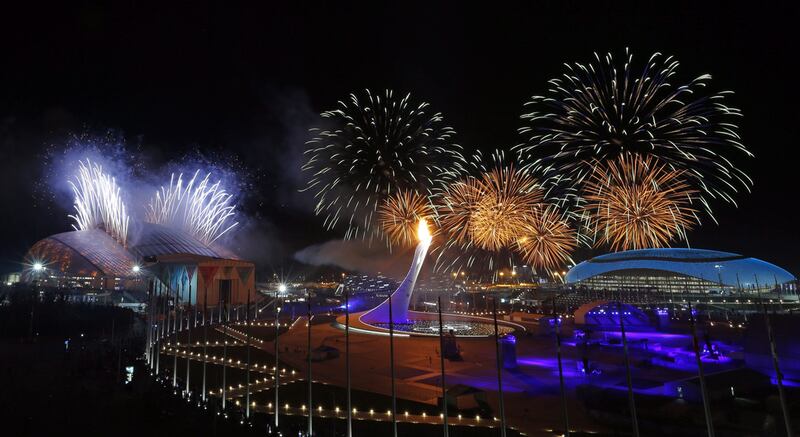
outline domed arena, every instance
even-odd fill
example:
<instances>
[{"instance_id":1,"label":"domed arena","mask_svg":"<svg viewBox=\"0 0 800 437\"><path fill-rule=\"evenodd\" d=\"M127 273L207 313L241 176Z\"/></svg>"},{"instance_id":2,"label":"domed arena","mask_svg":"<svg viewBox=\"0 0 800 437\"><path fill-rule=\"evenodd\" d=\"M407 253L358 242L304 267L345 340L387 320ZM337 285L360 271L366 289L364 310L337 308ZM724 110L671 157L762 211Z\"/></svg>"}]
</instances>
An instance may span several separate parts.
<instances>
[{"instance_id":1,"label":"domed arena","mask_svg":"<svg viewBox=\"0 0 800 437\"><path fill-rule=\"evenodd\" d=\"M739 294L775 293L784 296L797 296L797 278L782 268L762 260L732 253L705 249L661 248L626 251L602 255L580 263L572 268L565 277L566 282L577 287L599 290L617 290L668 293L700 293L726 295Z\"/></svg>"}]
</instances>

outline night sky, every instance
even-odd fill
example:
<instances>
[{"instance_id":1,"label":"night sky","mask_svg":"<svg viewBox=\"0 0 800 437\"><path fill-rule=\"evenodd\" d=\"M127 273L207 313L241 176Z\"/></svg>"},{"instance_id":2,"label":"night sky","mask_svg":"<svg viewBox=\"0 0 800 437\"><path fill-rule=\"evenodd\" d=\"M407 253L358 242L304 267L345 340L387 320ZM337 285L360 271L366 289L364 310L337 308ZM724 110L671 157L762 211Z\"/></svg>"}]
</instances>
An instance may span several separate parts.
<instances>
[{"instance_id":1,"label":"night sky","mask_svg":"<svg viewBox=\"0 0 800 437\"><path fill-rule=\"evenodd\" d=\"M797 159L793 156L799 123L796 65L798 10L795 2L744 7L728 2L633 4L594 2L536 2L535 6L504 6L498 2L484 2L482 8L467 7L464 2L413 5L403 1L397 8L383 9L379 6L345 6L340 2L301 5L297 2L262 2L261 10L169 2L112 2L68 2L75 6L30 5L28 10L5 10L0 21L3 60L0 64L0 173L3 212L0 230L0 272L17 270L27 247L42 237L70 229L64 208L39 203L33 186L43 173L41 159L46 148L75 133L116 130L155 162L174 160L193 150L238 156L255 178L258 192L245 199L244 209L261 224L267 262L279 265L299 249L341 236L322 230L322 220L314 217L308 199L299 194L299 161L308 128L318 123L318 114L355 90L393 88L429 102L458 133L457 142L468 148L494 149L518 144L521 108L530 95L544 92L547 80L561 73L563 62L589 61L594 51L620 53L628 46L640 61L656 51L676 56L681 61L680 79L687 80L706 72L712 74L712 91L731 89L737 93L727 102L742 109L745 116L740 124L744 142L757 158L738 160L756 182L752 193L739 196L739 209L723 204L714 205L719 226L709 221L689 235L691 246L732 251L765 259L800 274L799 236L795 211Z\"/></svg>"}]
</instances>

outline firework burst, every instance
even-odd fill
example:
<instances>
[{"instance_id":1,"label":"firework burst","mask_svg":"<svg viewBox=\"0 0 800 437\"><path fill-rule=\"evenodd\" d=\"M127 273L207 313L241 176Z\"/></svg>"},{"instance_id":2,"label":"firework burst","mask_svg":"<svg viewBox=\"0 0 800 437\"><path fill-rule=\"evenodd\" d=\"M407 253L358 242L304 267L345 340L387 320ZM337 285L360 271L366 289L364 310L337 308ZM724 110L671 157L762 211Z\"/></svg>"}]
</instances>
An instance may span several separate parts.
<instances>
[{"instance_id":1,"label":"firework burst","mask_svg":"<svg viewBox=\"0 0 800 437\"><path fill-rule=\"evenodd\" d=\"M673 170L653 157L634 154L626 154L606 163L597 163L595 170L587 180L584 188L582 212L587 216L592 231L599 236L595 242L609 244L613 251L667 246L672 239L686 239L686 232L699 222L692 204L698 192L685 182L685 171Z\"/></svg>"},{"instance_id":2,"label":"firework burst","mask_svg":"<svg viewBox=\"0 0 800 437\"><path fill-rule=\"evenodd\" d=\"M305 190L313 192L317 202L315 212L319 215L325 215L325 225L329 230L342 222L346 224L345 238L374 238L379 236L381 226L376 226L375 216L379 206L395 193L406 191L427 196L462 173L464 161L460 146L453 143L454 130L444 124L442 115L430 111L427 103L412 104L410 94L400 98L388 89L381 97L367 90L361 95L351 94L348 100L339 102L339 108L322 114L331 127L324 129L311 129L314 138L309 141L305 155L307 160L301 169L309 176Z\"/></svg>"},{"instance_id":3,"label":"firework burst","mask_svg":"<svg viewBox=\"0 0 800 437\"><path fill-rule=\"evenodd\" d=\"M707 212L712 214L706 198L714 198L735 204L733 196L739 188L750 189L752 181L745 173L734 166L729 155L736 153L752 156L742 143L735 122L741 115L739 110L725 104L725 97L731 92L703 93L712 76L704 74L682 85L672 85L680 63L672 57L664 57L658 53L652 55L642 69L634 69L632 55L626 50L624 59L614 59L610 53L603 57L596 54L594 61L587 64L565 64L566 73L549 81L550 86L546 95L534 96L525 106L531 110L522 116L527 125L519 130L526 140L517 148L532 165L533 170L561 188L562 194L569 197L590 173L594 162L614 158L624 151L653 155L672 169L682 171L687 182L701 192L700 200Z\"/></svg>"},{"instance_id":4,"label":"firework burst","mask_svg":"<svg viewBox=\"0 0 800 437\"><path fill-rule=\"evenodd\" d=\"M551 205L543 206L538 205L529 213L529 219L525 225L525 231L517 241L518 249L521 253L524 261L531 265L538 271L554 272L564 265L572 261L570 254L576 248L578 241L576 232L555 206Z\"/></svg>"},{"instance_id":5,"label":"firework burst","mask_svg":"<svg viewBox=\"0 0 800 437\"><path fill-rule=\"evenodd\" d=\"M211 173L206 174L201 180L199 169L188 182L184 181L183 174L179 174L177 178L172 173L169 186L162 186L151 199L148 205L146 213L146 222L155 223L178 227L192 235L205 244L209 245L226 233L238 225L238 221L231 223L236 213L236 206L233 202L233 195L228 193L221 185L221 180L214 183L210 182Z\"/></svg>"},{"instance_id":6,"label":"firework burst","mask_svg":"<svg viewBox=\"0 0 800 437\"><path fill-rule=\"evenodd\" d=\"M69 215L75 222L73 228L77 230L84 230L98 228L104 229L111 236L122 244L126 244L129 222L129 218L125 204L120 193L120 188L114 178L104 172L102 166L87 159L86 161L80 161L78 170L73 181L68 181L74 194L74 201L75 215Z\"/></svg>"},{"instance_id":7,"label":"firework burst","mask_svg":"<svg viewBox=\"0 0 800 437\"><path fill-rule=\"evenodd\" d=\"M471 219L477 210L483 194L482 187L479 179L470 176L463 179L449 184L441 194L436 197L437 214L441 227L445 231L449 241L463 246L470 242Z\"/></svg>"},{"instance_id":8,"label":"firework burst","mask_svg":"<svg viewBox=\"0 0 800 437\"><path fill-rule=\"evenodd\" d=\"M482 271L513 265L513 260L517 255L515 242L524 232L529 219L528 213L542 202L543 195L538 182L515 164L506 162L502 151L492 155L493 165L485 166L482 155L476 155L471 163L477 175L468 176L450 184L435 199L442 238L436 240L431 251L437 255L437 270L454 270L475 269Z\"/></svg>"},{"instance_id":9,"label":"firework burst","mask_svg":"<svg viewBox=\"0 0 800 437\"><path fill-rule=\"evenodd\" d=\"M418 230L421 220L430 221L434 216L433 207L426 197L411 191L401 191L392 195L379 207L378 214L381 228L390 245L411 246L418 242Z\"/></svg>"},{"instance_id":10,"label":"firework burst","mask_svg":"<svg viewBox=\"0 0 800 437\"><path fill-rule=\"evenodd\" d=\"M521 233L528 219L527 213L543 201L542 192L535 179L511 166L504 168L496 168L483 176L477 185L479 192L478 201L473 210L468 227L472 240L477 246L490 251L496 251L510 246Z\"/></svg>"}]
</instances>

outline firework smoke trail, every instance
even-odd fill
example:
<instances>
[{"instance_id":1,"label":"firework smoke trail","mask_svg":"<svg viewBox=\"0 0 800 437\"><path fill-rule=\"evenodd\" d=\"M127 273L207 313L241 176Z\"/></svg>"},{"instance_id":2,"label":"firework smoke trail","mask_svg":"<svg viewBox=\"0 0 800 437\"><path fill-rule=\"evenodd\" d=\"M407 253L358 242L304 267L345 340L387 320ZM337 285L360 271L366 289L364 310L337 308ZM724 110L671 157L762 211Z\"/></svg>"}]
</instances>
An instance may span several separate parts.
<instances>
[{"instance_id":1,"label":"firework smoke trail","mask_svg":"<svg viewBox=\"0 0 800 437\"><path fill-rule=\"evenodd\" d=\"M603 57L595 54L594 62L565 64L566 73L549 81L547 94L532 97L526 106L531 111L521 116L527 125L519 130L526 142L516 147L531 164L531 170L547 179L549 185L559 186L563 196L575 199L574 191L590 173L594 161L612 159L624 151L653 155L673 169L683 171L688 182L701 192L700 200L711 217L710 199L720 199L735 205L734 194L741 188L750 190L753 181L731 162L729 155L736 152L752 156L742 143L735 122L742 115L739 110L725 104L725 97L732 92L703 93L712 76L704 74L683 85L672 86L679 64L673 57L664 57L659 53L654 53L640 71L633 69L633 57L626 48L625 59L615 60L610 53Z\"/></svg>"},{"instance_id":2,"label":"firework smoke trail","mask_svg":"<svg viewBox=\"0 0 800 437\"><path fill-rule=\"evenodd\" d=\"M564 215L553 205L537 205L529 214L530 219L525 225L525 231L517 241L518 249L522 254L525 262L532 265L538 271L546 271L551 273L567 263L573 263L570 255L578 243L578 237L576 232L569 224Z\"/></svg>"},{"instance_id":3,"label":"firework smoke trail","mask_svg":"<svg viewBox=\"0 0 800 437\"><path fill-rule=\"evenodd\" d=\"M685 180L686 171L672 170L652 156L643 156L636 154L623 154L615 160L604 163L596 163L595 170L586 181L583 198L586 203L581 207L597 237L596 244L609 244L613 251L667 246L672 239L686 240L686 232L699 222L691 201L699 194Z\"/></svg>"},{"instance_id":4,"label":"firework smoke trail","mask_svg":"<svg viewBox=\"0 0 800 437\"><path fill-rule=\"evenodd\" d=\"M317 128L310 130L314 137L307 144L306 161L301 170L308 175L305 190L313 192L317 203L315 209L316 215L325 215L324 226L330 230L343 222L346 227L345 238L379 239L381 230L375 218L379 206L397 192L409 191L426 197L463 173L465 160L460 146L453 143L454 130L444 124L441 113L430 113L427 103L412 104L410 93L400 98L389 89L381 96L366 90L362 95L351 94L348 100L339 102L339 109L321 113L331 127L324 129Z\"/></svg>"},{"instance_id":5,"label":"firework smoke trail","mask_svg":"<svg viewBox=\"0 0 800 437\"><path fill-rule=\"evenodd\" d=\"M151 199L147 207L146 218L148 222L178 227L194 236L207 246L238 225L238 221L228 225L230 219L236 215L236 206L233 202L233 195L226 192L219 180L215 183L210 183L211 172L199 180L200 173L198 169L189 181L184 183L183 174L179 174L177 180L172 173L169 186L162 186Z\"/></svg>"},{"instance_id":6,"label":"firework smoke trail","mask_svg":"<svg viewBox=\"0 0 800 437\"><path fill-rule=\"evenodd\" d=\"M409 247L417 244L419 224L422 219L429 223L435 216L434 208L427 197L411 191L401 191L392 195L379 207L378 215L382 231L388 240L388 244Z\"/></svg>"},{"instance_id":7,"label":"firework smoke trail","mask_svg":"<svg viewBox=\"0 0 800 437\"><path fill-rule=\"evenodd\" d=\"M81 160L74 181L68 181L74 194L74 207L76 211L76 215L68 215L76 222L72 227L77 230L85 230L97 228L101 228L123 245L127 242L129 219L126 208L121 196L119 187L114 178L103 172L103 167L87 159L85 163Z\"/></svg>"}]
</instances>

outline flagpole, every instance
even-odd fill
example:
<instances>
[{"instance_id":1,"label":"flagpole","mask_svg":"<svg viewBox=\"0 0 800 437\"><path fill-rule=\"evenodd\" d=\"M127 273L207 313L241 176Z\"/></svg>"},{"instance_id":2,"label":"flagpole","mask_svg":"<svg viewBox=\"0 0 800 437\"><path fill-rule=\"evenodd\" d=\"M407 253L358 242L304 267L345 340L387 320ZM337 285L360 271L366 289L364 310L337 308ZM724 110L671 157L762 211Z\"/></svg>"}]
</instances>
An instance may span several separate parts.
<instances>
[{"instance_id":1,"label":"flagpole","mask_svg":"<svg viewBox=\"0 0 800 437\"><path fill-rule=\"evenodd\" d=\"M505 411L502 384L502 365L500 343L499 331L497 317L497 312L496 297L492 298L493 306L493 316L495 340L498 385L499 405L501 424L501 437L506 437L506 428ZM568 428L565 432L565 437L569 436ZM440 321L440 333L441 331L441 319ZM441 309L440 311L440 318L441 316Z\"/></svg>"},{"instance_id":2,"label":"flagpole","mask_svg":"<svg viewBox=\"0 0 800 437\"><path fill-rule=\"evenodd\" d=\"M154 278L153 284L152 299L153 304L152 309L151 350L151 370L155 373L155 368L157 352L158 322L159 307L158 292L158 284Z\"/></svg>"},{"instance_id":3,"label":"flagpole","mask_svg":"<svg viewBox=\"0 0 800 437\"><path fill-rule=\"evenodd\" d=\"M714 437L715 434L713 424L705 378L702 366L701 356L696 331L696 324L693 312L690 298L688 301L690 320L690 327L692 335L694 351L698 368L698 374L704 410L707 428L707 433L708 437Z\"/></svg>"},{"instance_id":4,"label":"flagpole","mask_svg":"<svg viewBox=\"0 0 800 437\"><path fill-rule=\"evenodd\" d=\"M155 352L154 354L155 346L156 322L156 309L157 304L156 297L156 287L155 278L151 279L150 296L150 330L149 341L150 345L149 356L151 374L155 368Z\"/></svg>"},{"instance_id":5,"label":"flagpole","mask_svg":"<svg viewBox=\"0 0 800 437\"><path fill-rule=\"evenodd\" d=\"M442 405L443 411L442 415L443 421L443 436L448 437L449 435L447 399L447 394L445 376L444 338L443 335L443 321L441 307L441 296L437 296L437 308L439 325L440 355L441 379L442 401Z\"/></svg>"},{"instance_id":6,"label":"flagpole","mask_svg":"<svg viewBox=\"0 0 800 437\"><path fill-rule=\"evenodd\" d=\"M221 292L219 294L219 300L220 322L222 323L224 340L223 347L222 391L222 407L223 413L226 409L226 404L227 384L226 380L227 374L227 346L228 344L227 327L229 319L227 300L224 300ZM225 315L224 323L222 320L223 312ZM228 293L230 293L230 289L228 289Z\"/></svg>"},{"instance_id":7,"label":"flagpole","mask_svg":"<svg viewBox=\"0 0 800 437\"><path fill-rule=\"evenodd\" d=\"M308 332L307 353L308 353L307 362L308 405L308 409L309 413L307 427L307 434L309 437L313 435L313 409L312 386L312 338L311 325L312 313L311 292L307 287L306 291L307 307Z\"/></svg>"},{"instance_id":8,"label":"flagpole","mask_svg":"<svg viewBox=\"0 0 800 437\"><path fill-rule=\"evenodd\" d=\"M250 316L250 301L251 297L248 287L247 292L247 301L245 318L246 334L246 349L247 347L246 356L247 363L246 382L246 417L250 419L250 399L251 389L250 384L251 368L250 331L251 327Z\"/></svg>"},{"instance_id":9,"label":"flagpole","mask_svg":"<svg viewBox=\"0 0 800 437\"><path fill-rule=\"evenodd\" d=\"M280 308L278 305L279 290L275 290L275 294L274 311L275 315L274 350L275 359L274 382L275 397L274 412L274 424L277 432L279 424L279 377L280 373L279 364L279 345L278 341L279 335L279 316Z\"/></svg>"},{"instance_id":10,"label":"flagpole","mask_svg":"<svg viewBox=\"0 0 800 437\"><path fill-rule=\"evenodd\" d=\"M181 316L179 319L179 324L176 332L179 332L183 330L184 315L184 308L182 304L180 307L180 312ZM181 275L181 287L179 287L179 288L181 292L180 294L182 298L182 295L184 290L183 284L184 286L186 284L182 281L183 275ZM177 341L177 334L176 336L176 343ZM181 300L183 303L182 299Z\"/></svg>"},{"instance_id":11,"label":"flagpole","mask_svg":"<svg viewBox=\"0 0 800 437\"><path fill-rule=\"evenodd\" d=\"M152 325L153 319L152 315L153 305L153 283L152 279L149 279L147 288L148 294L148 304L146 317L147 323L147 327L146 334L147 338L146 347L146 358L147 364L152 371Z\"/></svg>"},{"instance_id":12,"label":"flagpole","mask_svg":"<svg viewBox=\"0 0 800 437\"><path fill-rule=\"evenodd\" d=\"M350 354L350 349L349 328L350 324L349 320L350 316L349 305L349 292L346 286L344 286L345 300L345 308L346 322L345 326L346 358L346 387L347 409L347 426L346 437L352 437L352 416L351 393L351 377Z\"/></svg>"},{"instance_id":13,"label":"flagpole","mask_svg":"<svg viewBox=\"0 0 800 437\"><path fill-rule=\"evenodd\" d=\"M168 287L166 283L162 283L160 288L161 292L162 304L162 311L163 319L161 325L161 335L160 337L163 341L168 335L169 313L169 291Z\"/></svg>"},{"instance_id":14,"label":"flagpole","mask_svg":"<svg viewBox=\"0 0 800 437\"><path fill-rule=\"evenodd\" d=\"M186 351L187 355L186 360L187 364L186 371L186 390L187 397L190 397L191 392L190 389L190 371L191 357L192 356L188 355L191 348L191 339L192 327L190 323L191 319L191 311L188 316L187 323L187 347ZM189 289L188 302L190 306L190 309L195 308L193 312L196 314L196 307L192 306L191 296L192 290L191 285L191 281L189 281Z\"/></svg>"},{"instance_id":15,"label":"flagpole","mask_svg":"<svg viewBox=\"0 0 800 437\"><path fill-rule=\"evenodd\" d=\"M351 404L351 397L352 386L350 378L350 293L345 285L341 285L344 290L344 364L346 376L347 396L347 437L353 437L353 424L351 412L353 408Z\"/></svg>"},{"instance_id":16,"label":"flagpole","mask_svg":"<svg viewBox=\"0 0 800 437\"><path fill-rule=\"evenodd\" d=\"M173 345L173 389L176 394L177 392L177 351L178 335L176 330L177 322L178 306L177 285L175 291L174 289L175 301L174 305L175 311L175 315L173 318L173 330L174 338L171 342Z\"/></svg>"},{"instance_id":17,"label":"flagpole","mask_svg":"<svg viewBox=\"0 0 800 437\"><path fill-rule=\"evenodd\" d=\"M161 319L163 315L163 287L159 281L157 297L160 299L159 306L160 311L157 320L156 341L155 358L156 372L155 372L157 379L160 372L160 348L162 344L161 339L163 336L163 322Z\"/></svg>"},{"instance_id":18,"label":"flagpole","mask_svg":"<svg viewBox=\"0 0 800 437\"><path fill-rule=\"evenodd\" d=\"M391 388L392 408L391 412L393 436L398 437L396 415L396 398L395 377L394 354L394 324L392 310L392 295L390 294L388 299L389 303L388 307L389 309L389 328L390 350L390 362L391 384ZM347 314L349 316L349 310Z\"/></svg>"},{"instance_id":19,"label":"flagpole","mask_svg":"<svg viewBox=\"0 0 800 437\"><path fill-rule=\"evenodd\" d=\"M767 331L773 365L776 375L776 380L778 388L779 399L784 419L785 427L787 432L787 436L791 437L794 436L791 421L785 397L783 382L783 376L780 370L779 361L775 340L766 306L760 292L760 286L756 275L754 274L758 299L761 303L765 323Z\"/></svg>"},{"instance_id":20,"label":"flagpole","mask_svg":"<svg viewBox=\"0 0 800 437\"><path fill-rule=\"evenodd\" d=\"M207 369L207 345L208 341L207 334L207 320L206 320L208 308L207 306L208 300L208 281L204 274L204 283L205 287L204 296L203 327L203 367L202 390L202 399L204 403L207 399L206 392L206 385L207 377L206 379Z\"/></svg>"},{"instance_id":21,"label":"flagpole","mask_svg":"<svg viewBox=\"0 0 800 437\"><path fill-rule=\"evenodd\" d=\"M177 332L173 329L174 339L172 342L173 346L173 387L175 392L177 392L177 350L178 336ZM177 312L177 298L175 307L176 317L173 318L173 324L177 323L176 322Z\"/></svg>"},{"instance_id":22,"label":"flagpole","mask_svg":"<svg viewBox=\"0 0 800 437\"><path fill-rule=\"evenodd\" d=\"M622 339L627 382L630 408L631 412L631 423L634 437L639 437L639 429L634 394L632 386L632 380L629 355L628 347L623 318L624 312L620 303L618 300L617 305Z\"/></svg>"},{"instance_id":23,"label":"flagpole","mask_svg":"<svg viewBox=\"0 0 800 437\"><path fill-rule=\"evenodd\" d=\"M562 345L560 333L560 320L557 316L556 311L556 298L559 296L553 296L552 303L553 318L557 350L557 358L559 373L559 378L562 406L562 413L565 431L564 432L564 437L570 437L568 410L567 405L567 398L563 370L562 349Z\"/></svg>"}]
</instances>

